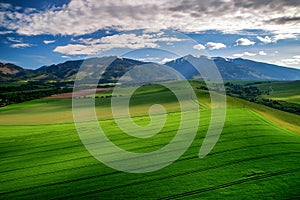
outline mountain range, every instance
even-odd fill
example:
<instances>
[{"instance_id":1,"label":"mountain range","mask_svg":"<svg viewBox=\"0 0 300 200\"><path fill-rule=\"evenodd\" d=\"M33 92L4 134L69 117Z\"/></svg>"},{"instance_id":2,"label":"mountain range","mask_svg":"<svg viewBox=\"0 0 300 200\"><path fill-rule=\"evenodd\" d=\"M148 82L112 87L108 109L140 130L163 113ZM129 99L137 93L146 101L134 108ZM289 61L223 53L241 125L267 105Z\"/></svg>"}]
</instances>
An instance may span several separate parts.
<instances>
[{"instance_id":1,"label":"mountain range","mask_svg":"<svg viewBox=\"0 0 300 200\"><path fill-rule=\"evenodd\" d=\"M206 63L210 62L210 63L214 62L221 74L224 80L300 80L300 70L286 67L239 58L235 59L231 59L219 57L214 57L210 58L205 56L195 57L191 55L188 55L163 64L174 69L181 73L186 79L191 79L201 77L189 60L193 60L193 64L197 63L200 67ZM8 63L0 63L0 82L25 80L58 81L70 81L74 80L77 73L84 60L77 60L73 61L68 61L63 63L50 65L51 66L44 66L34 70L26 69L16 65ZM134 67L138 65L149 64L147 63L131 59L119 57L115 57L114 61L109 66L102 75L102 82L114 82L126 72ZM92 61L96 63L99 58L89 58L88 61Z\"/></svg>"}]
</instances>

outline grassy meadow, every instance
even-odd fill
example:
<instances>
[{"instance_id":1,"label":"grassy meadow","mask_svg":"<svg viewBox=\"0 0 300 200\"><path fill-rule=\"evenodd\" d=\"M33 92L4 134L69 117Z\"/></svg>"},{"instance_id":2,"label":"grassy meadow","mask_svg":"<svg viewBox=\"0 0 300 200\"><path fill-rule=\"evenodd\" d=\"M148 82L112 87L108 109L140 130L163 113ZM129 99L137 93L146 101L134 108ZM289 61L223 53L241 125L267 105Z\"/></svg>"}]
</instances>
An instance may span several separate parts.
<instances>
[{"instance_id":1,"label":"grassy meadow","mask_svg":"<svg viewBox=\"0 0 300 200\"><path fill-rule=\"evenodd\" d=\"M300 81L292 81L288 82L268 82L256 85L260 90L265 91L270 91L269 94L270 95L263 95L263 97L268 98L270 98L276 100L280 100L298 104L300 104L300 96L299 91L300 85Z\"/></svg>"},{"instance_id":2,"label":"grassy meadow","mask_svg":"<svg viewBox=\"0 0 300 200\"><path fill-rule=\"evenodd\" d=\"M0 186L0 199L84 199L88 198L111 199L175 199L179 198L188 199L192 198L215 199L296 199L300 197L300 164L300 116L288 113L232 97L227 97L228 102L226 120L220 139L210 154L204 158L199 159L198 154L210 122L210 103L208 91L195 89L200 103L200 123L197 136L188 150L174 163L160 170L143 174L134 174L117 171L102 164L89 154L81 142L75 128L72 116L72 99L43 99L6 106L0 109L0 147L1 151ZM152 104L161 103L168 112L165 127L156 135L151 138L142 140L124 134L117 126L112 117L110 106L110 98L111 92L99 93L95 99L96 111L100 123L110 140L123 149L134 152L149 152L159 149L168 143L174 136L179 125L180 117L179 105L172 93L165 88L155 85L140 88L132 98L130 111L135 122L142 125L149 123L148 109Z\"/></svg>"}]
</instances>

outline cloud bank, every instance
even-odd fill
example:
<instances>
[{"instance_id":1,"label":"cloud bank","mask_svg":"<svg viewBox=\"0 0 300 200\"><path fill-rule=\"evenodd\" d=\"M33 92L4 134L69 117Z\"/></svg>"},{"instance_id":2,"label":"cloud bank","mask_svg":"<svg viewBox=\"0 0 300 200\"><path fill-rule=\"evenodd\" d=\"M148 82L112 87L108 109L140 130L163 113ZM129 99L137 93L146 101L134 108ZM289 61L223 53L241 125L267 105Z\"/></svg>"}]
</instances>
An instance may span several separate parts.
<instances>
[{"instance_id":1,"label":"cloud bank","mask_svg":"<svg viewBox=\"0 0 300 200\"><path fill-rule=\"evenodd\" d=\"M116 0L112 1L108 0L99 1L95 0L72 0L68 3L60 7L54 7L43 10L39 10L27 8L25 12L21 12L16 8L14 8L9 4L0 3L0 26L7 29L25 35L38 35L42 34L57 35L71 35L75 36L82 35L105 29L108 30L112 29L122 31L149 28L158 30L163 29L174 29L185 32L192 32L208 30L218 30L226 32L233 32L246 29L260 29L269 31L278 34L300 34L300 9L298 0L262 0L211 0L205 1L187 0L183 1L179 0L130 0L126 1L120 0Z\"/></svg>"},{"instance_id":2,"label":"cloud bank","mask_svg":"<svg viewBox=\"0 0 300 200\"><path fill-rule=\"evenodd\" d=\"M252 57L257 55L255 53L245 52L244 53L236 54L233 55L233 57L243 57L245 56Z\"/></svg>"},{"instance_id":3,"label":"cloud bank","mask_svg":"<svg viewBox=\"0 0 300 200\"><path fill-rule=\"evenodd\" d=\"M148 48L160 48L159 43L162 42L168 44L172 44L172 42L180 42L184 40L179 38L168 36L164 36L164 32L158 32L156 33L144 33L140 35L133 33L118 34L110 36L103 37L98 39L92 38L81 38L77 40L74 40L75 44L70 44L63 46L59 46L54 49L54 52L58 52L63 54L72 55L89 55L98 54L104 51L110 50L116 48L127 48L131 49Z\"/></svg>"}]
</instances>

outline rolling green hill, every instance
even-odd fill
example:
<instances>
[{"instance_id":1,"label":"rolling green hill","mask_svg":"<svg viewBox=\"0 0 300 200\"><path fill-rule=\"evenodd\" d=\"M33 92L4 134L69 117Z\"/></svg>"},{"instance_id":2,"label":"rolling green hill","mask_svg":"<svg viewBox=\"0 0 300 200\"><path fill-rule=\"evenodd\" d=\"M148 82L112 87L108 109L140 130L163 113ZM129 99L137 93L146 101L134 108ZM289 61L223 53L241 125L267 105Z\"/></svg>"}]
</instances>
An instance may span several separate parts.
<instances>
[{"instance_id":1,"label":"rolling green hill","mask_svg":"<svg viewBox=\"0 0 300 200\"><path fill-rule=\"evenodd\" d=\"M197 95L200 101L201 109L201 120L196 138L191 146L180 159L164 169L145 174L132 174L121 172L111 169L100 163L90 155L82 144L72 122L71 100L47 99L37 100L8 106L0 109L0 147L1 151L0 188L0 199L67 199L72 198L81 199L86 198L115 199L141 198L168 199L183 198L224 199L291 199L299 197L300 175L299 161L300 157L300 135L295 132L299 129L300 116L287 113L232 97L228 97L228 106L225 126L219 141L211 153L203 159L198 158L199 150L210 121L210 105L207 91L197 89ZM162 103L169 113L166 125L158 135L143 141L123 134L111 118L110 105L110 98L96 98L96 109L98 117L107 135L114 143L127 150L135 152L147 152L155 150L167 144L174 135L180 119L179 107L171 92L157 86L147 86L140 89L133 98L134 103L131 108L131 113L137 123L144 123L149 121L148 112L149 106L153 103ZM153 96L161 97L153 100Z\"/></svg>"},{"instance_id":2,"label":"rolling green hill","mask_svg":"<svg viewBox=\"0 0 300 200\"><path fill-rule=\"evenodd\" d=\"M260 84L257 84L256 86L263 91L268 91L269 93L269 95L265 95L262 97L269 98L276 100L280 100L289 102L294 103L300 104L300 97L299 93L300 85L300 81L294 81L290 82L268 82Z\"/></svg>"}]
</instances>

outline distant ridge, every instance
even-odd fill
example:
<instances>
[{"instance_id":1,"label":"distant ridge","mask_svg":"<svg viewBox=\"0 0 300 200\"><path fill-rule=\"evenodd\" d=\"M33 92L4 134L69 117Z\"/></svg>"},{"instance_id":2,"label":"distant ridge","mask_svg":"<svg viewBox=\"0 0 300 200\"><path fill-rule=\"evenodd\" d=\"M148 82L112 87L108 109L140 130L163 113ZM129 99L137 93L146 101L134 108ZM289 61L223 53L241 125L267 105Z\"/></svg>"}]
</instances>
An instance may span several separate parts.
<instances>
[{"instance_id":1,"label":"distant ridge","mask_svg":"<svg viewBox=\"0 0 300 200\"><path fill-rule=\"evenodd\" d=\"M191 58L201 66L201 64L213 61L219 70L224 80L300 80L300 70L281 66L239 58L235 59L231 59L219 57L214 57L210 58L205 56L195 57L191 55L188 55L166 63L165 65L175 69L181 73L186 79L191 79L200 77L199 73L194 68L189 61ZM35 70L29 70L13 64L7 63L8 64L0 63L0 82L13 81L33 80L48 81L71 81L75 79L76 74L84 60L75 60L73 61L67 61L63 63L46 66L41 67ZM131 59L119 57L115 57L115 59L102 75L102 82L115 82L127 71L131 69L135 66L145 64L145 62L143 62ZM86 60L96 62L99 58L90 58Z\"/></svg>"},{"instance_id":2,"label":"distant ridge","mask_svg":"<svg viewBox=\"0 0 300 200\"><path fill-rule=\"evenodd\" d=\"M214 57L210 58L205 56L195 57L191 55L188 55L166 63L164 64L175 69L185 76L187 79L191 79L200 74L197 72L189 61L191 59L195 62L199 64L199 66L203 66L205 63L213 61L222 75L223 79L228 80L300 80L300 70L296 69L269 64L240 58L236 59L231 59L219 57Z\"/></svg>"},{"instance_id":3,"label":"distant ridge","mask_svg":"<svg viewBox=\"0 0 300 200\"><path fill-rule=\"evenodd\" d=\"M6 64L0 63L0 81L4 82L7 81L35 80L46 81L52 80L57 81L71 81L75 80L75 77L78 71L84 60L75 60L73 61L67 61L63 63L50 65L51 66L43 66L35 70L27 70L13 64ZM130 70L133 66L138 65L145 64L142 62L130 59L118 57L115 57L115 59L102 75L102 82L116 82L117 78L122 76L126 71ZM85 61L91 61L97 63L98 58L90 58ZM16 71L16 73L12 73L8 75L5 74L5 71Z\"/></svg>"}]
</instances>

